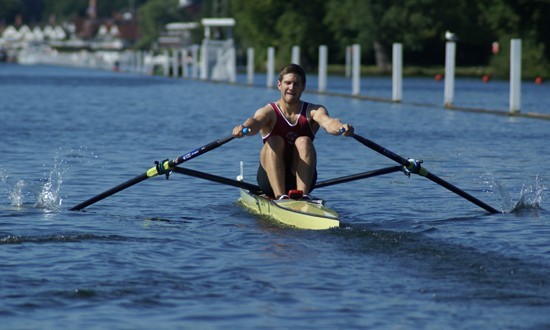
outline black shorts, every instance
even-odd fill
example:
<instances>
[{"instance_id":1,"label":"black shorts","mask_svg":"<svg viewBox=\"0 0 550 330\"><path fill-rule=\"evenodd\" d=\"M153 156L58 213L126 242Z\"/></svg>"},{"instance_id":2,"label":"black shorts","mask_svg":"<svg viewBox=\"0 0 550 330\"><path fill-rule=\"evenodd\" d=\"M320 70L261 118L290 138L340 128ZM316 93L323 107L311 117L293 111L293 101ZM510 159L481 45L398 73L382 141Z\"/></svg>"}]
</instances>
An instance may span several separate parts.
<instances>
[{"instance_id":1,"label":"black shorts","mask_svg":"<svg viewBox=\"0 0 550 330\"><path fill-rule=\"evenodd\" d=\"M257 181L259 186L263 192L267 195L271 197L275 197L266 172L264 168L260 164L258 168L257 175ZM286 173L285 188L285 192L289 193L287 192L290 190L296 189L296 176L292 175L290 169L288 169L284 172ZM313 190L317 180L317 171L315 170L310 187L310 192Z\"/></svg>"}]
</instances>

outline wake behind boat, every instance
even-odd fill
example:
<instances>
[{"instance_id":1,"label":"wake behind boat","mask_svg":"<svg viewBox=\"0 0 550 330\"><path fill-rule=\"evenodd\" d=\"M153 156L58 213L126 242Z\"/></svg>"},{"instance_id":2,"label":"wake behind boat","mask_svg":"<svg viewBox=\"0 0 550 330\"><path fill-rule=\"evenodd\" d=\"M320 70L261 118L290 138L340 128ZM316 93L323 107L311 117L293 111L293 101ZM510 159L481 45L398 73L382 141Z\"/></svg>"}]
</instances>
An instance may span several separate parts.
<instances>
[{"instance_id":1,"label":"wake behind boat","mask_svg":"<svg viewBox=\"0 0 550 330\"><path fill-rule=\"evenodd\" d=\"M301 229L323 230L339 227L340 222L338 213L324 205L324 200L314 198L308 199L285 199L277 200L270 198L265 195L252 192L244 189L240 189L240 196L239 203L252 212L259 215L268 216L284 224Z\"/></svg>"}]
</instances>

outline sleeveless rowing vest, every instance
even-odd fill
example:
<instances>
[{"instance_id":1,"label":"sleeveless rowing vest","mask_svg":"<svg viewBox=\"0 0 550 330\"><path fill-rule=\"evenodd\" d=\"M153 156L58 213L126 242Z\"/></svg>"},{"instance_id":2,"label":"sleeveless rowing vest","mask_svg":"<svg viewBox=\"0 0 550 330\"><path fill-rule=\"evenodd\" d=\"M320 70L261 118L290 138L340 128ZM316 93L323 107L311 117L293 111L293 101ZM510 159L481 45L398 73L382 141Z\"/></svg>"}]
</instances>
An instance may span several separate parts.
<instances>
[{"instance_id":1,"label":"sleeveless rowing vest","mask_svg":"<svg viewBox=\"0 0 550 330\"><path fill-rule=\"evenodd\" d=\"M303 101L300 113L295 123L290 123L276 103L272 102L270 104L276 115L276 121L272 130L266 135L262 137L264 145L271 136L281 136L285 141L288 146L293 146L296 139L301 136L308 136L313 141L315 136L308 121L307 115L308 103ZM285 148L288 150L292 150L292 148Z\"/></svg>"}]
</instances>

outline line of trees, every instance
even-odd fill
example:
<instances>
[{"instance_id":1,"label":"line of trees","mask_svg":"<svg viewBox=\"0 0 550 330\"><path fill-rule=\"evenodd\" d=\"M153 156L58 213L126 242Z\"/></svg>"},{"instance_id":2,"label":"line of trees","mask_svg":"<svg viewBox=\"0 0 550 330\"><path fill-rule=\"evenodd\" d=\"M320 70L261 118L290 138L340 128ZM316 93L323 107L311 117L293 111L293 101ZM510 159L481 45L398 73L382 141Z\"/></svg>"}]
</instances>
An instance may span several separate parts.
<instances>
[{"instance_id":1,"label":"line of trees","mask_svg":"<svg viewBox=\"0 0 550 330\"><path fill-rule=\"evenodd\" d=\"M519 38L523 40L523 71L525 77L550 76L550 25L546 21L550 15L550 0L406 0L305 0L300 1L252 0L194 0L191 7L181 8L179 0L98 0L96 10L99 17L110 17L114 11L137 9L142 38L135 46L141 48L150 48L167 22L196 20L211 16L213 7L225 6L227 15L235 17L237 22L234 35L239 47L255 47L259 63L264 63L266 47L275 46L278 54L290 54L291 47L298 44L301 48L301 58L306 67L316 67L319 45L329 45L329 62L343 64L346 46L357 43L362 46L362 64L376 64L381 71L388 70L391 57L391 44L398 41L404 45L404 65L439 66L444 65L445 31L453 31L459 38L457 50L457 66L486 66L495 74L508 75L510 38ZM46 22L54 15L58 21L86 15L88 0L59 0L51 1L29 0L0 0L0 24L13 24L16 16L20 14L25 23ZM500 44L500 54L494 54L491 47L494 41ZM196 43L200 42L201 34L198 30ZM287 60L279 56L280 66ZM196 11L197 6L203 10Z\"/></svg>"},{"instance_id":2,"label":"line of trees","mask_svg":"<svg viewBox=\"0 0 550 330\"><path fill-rule=\"evenodd\" d=\"M389 68L392 42L403 43L405 65L444 65L445 31L453 31L459 38L457 49L457 66L490 66L491 72L505 76L509 74L509 47L511 38L521 38L523 42L523 71L525 76L548 76L550 72L550 25L546 21L550 15L550 0L444 0L361 0L258 1L254 0L231 0L232 12L237 21L236 31L242 45L263 49L269 46L275 46L280 54L290 54L291 45L301 45L302 57L306 65L315 66L319 45L324 44L329 46L331 62L344 63L345 47L358 42L362 48L362 62L375 64L384 71ZM492 42L499 42L500 54L492 54Z\"/></svg>"}]
</instances>

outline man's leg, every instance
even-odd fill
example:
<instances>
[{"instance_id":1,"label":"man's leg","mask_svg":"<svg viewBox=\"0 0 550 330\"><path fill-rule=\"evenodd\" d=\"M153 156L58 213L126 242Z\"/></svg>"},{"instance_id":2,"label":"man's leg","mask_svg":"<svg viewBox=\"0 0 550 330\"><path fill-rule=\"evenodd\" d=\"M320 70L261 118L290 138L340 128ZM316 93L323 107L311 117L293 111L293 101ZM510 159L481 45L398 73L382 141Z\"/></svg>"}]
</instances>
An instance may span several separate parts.
<instances>
[{"instance_id":1,"label":"man's leg","mask_svg":"<svg viewBox=\"0 0 550 330\"><path fill-rule=\"evenodd\" d=\"M284 161L285 143L282 137L278 136L271 136L264 145L261 151L260 160L262 166L265 170L269 179L275 197L288 193L285 190L285 166Z\"/></svg>"},{"instance_id":2,"label":"man's leg","mask_svg":"<svg viewBox=\"0 0 550 330\"><path fill-rule=\"evenodd\" d=\"M295 141L295 148L293 168L296 174L296 186L298 190L302 190L307 195L311 189L311 185L314 175L316 167L316 151L310 137L302 136Z\"/></svg>"}]
</instances>

